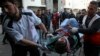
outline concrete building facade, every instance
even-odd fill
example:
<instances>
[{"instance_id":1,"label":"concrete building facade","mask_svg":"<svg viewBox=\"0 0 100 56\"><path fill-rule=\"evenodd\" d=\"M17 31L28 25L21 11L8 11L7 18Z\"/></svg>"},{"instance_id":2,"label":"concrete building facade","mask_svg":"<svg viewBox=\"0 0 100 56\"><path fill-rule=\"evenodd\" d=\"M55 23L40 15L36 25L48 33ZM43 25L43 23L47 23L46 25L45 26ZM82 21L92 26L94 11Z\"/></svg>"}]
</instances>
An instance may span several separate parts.
<instances>
[{"instance_id":1,"label":"concrete building facade","mask_svg":"<svg viewBox=\"0 0 100 56\"><path fill-rule=\"evenodd\" d=\"M78 1L74 0L57 0L57 2L55 3L57 3L56 7L58 8L56 8L58 12L59 11L63 11L64 8L69 9L87 9L87 7L90 1L93 1L91 0L76 0ZM47 4L46 4L48 9L51 9L53 12L55 10L54 7L55 9L54 0L46 0Z\"/></svg>"},{"instance_id":2,"label":"concrete building facade","mask_svg":"<svg viewBox=\"0 0 100 56\"><path fill-rule=\"evenodd\" d=\"M46 8L46 0L22 0L23 8L27 9L28 8L32 9L32 10L36 11L36 10L41 8L42 9Z\"/></svg>"},{"instance_id":3,"label":"concrete building facade","mask_svg":"<svg viewBox=\"0 0 100 56\"><path fill-rule=\"evenodd\" d=\"M87 9L87 7L90 1L93 1L91 0L76 0L78 1L74 0L22 0L23 9L24 7L26 9L27 8L31 8L31 9L36 11L36 10L40 8L43 9L49 9L52 11L50 12L58 11L62 11L65 9L63 8L70 9L74 9L72 10L77 9ZM20 1L21 1L21 0L18 0ZM100 0L98 0L98 1L99 1Z\"/></svg>"},{"instance_id":4,"label":"concrete building facade","mask_svg":"<svg viewBox=\"0 0 100 56\"><path fill-rule=\"evenodd\" d=\"M26 9L29 8L33 10L36 11L38 9L41 8L41 9L50 9L51 10L51 12L54 12L56 10L56 11L63 11L64 8L66 8L66 9L87 9L87 7L90 1L92 1L92 0L77 0L77 1L76 0L18 0L20 3L19 3L21 5L21 7L25 8ZM97 0L98 2L100 2L100 0ZM96 1L96 0L95 0Z\"/></svg>"}]
</instances>

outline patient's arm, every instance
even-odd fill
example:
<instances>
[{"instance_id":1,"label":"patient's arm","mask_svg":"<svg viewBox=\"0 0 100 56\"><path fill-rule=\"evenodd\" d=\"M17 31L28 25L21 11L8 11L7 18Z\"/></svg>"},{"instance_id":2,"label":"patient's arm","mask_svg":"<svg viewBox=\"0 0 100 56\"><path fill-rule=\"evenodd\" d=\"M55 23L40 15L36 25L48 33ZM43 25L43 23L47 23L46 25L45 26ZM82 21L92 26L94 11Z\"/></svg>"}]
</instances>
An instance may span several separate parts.
<instances>
[{"instance_id":1,"label":"patient's arm","mask_svg":"<svg viewBox=\"0 0 100 56\"><path fill-rule=\"evenodd\" d=\"M54 31L57 32L63 31L62 28L60 28L56 30Z\"/></svg>"}]
</instances>

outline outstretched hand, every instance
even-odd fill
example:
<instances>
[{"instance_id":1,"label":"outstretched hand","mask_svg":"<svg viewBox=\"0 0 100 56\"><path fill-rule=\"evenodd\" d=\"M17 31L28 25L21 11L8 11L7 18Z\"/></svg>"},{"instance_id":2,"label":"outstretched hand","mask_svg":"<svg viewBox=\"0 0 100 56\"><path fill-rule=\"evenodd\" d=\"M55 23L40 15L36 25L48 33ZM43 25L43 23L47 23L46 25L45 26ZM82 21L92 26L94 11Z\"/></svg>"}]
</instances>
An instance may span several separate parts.
<instances>
[{"instance_id":1,"label":"outstretched hand","mask_svg":"<svg viewBox=\"0 0 100 56\"><path fill-rule=\"evenodd\" d=\"M52 37L53 35L54 34L46 33L45 32L45 36L44 36L46 40L48 37Z\"/></svg>"},{"instance_id":2,"label":"outstretched hand","mask_svg":"<svg viewBox=\"0 0 100 56\"><path fill-rule=\"evenodd\" d=\"M48 48L47 47L40 44L37 45L39 49L40 48L42 50L48 50Z\"/></svg>"},{"instance_id":3,"label":"outstretched hand","mask_svg":"<svg viewBox=\"0 0 100 56\"><path fill-rule=\"evenodd\" d=\"M67 29L69 30L73 28L72 27L71 25L67 25Z\"/></svg>"},{"instance_id":4,"label":"outstretched hand","mask_svg":"<svg viewBox=\"0 0 100 56\"><path fill-rule=\"evenodd\" d=\"M70 32L75 33L79 30L78 29L77 27L73 27L70 25L68 25L67 28Z\"/></svg>"}]
</instances>

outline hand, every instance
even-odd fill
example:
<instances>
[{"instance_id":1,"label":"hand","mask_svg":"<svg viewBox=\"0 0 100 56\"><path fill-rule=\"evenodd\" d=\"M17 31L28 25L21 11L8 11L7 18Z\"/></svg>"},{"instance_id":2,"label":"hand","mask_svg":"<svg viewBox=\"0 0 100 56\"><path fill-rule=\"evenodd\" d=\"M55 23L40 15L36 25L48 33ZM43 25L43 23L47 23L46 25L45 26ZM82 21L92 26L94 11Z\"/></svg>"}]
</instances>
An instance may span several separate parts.
<instances>
[{"instance_id":1,"label":"hand","mask_svg":"<svg viewBox=\"0 0 100 56\"><path fill-rule=\"evenodd\" d=\"M55 35L51 34L47 34L46 38L47 37L53 37Z\"/></svg>"},{"instance_id":2,"label":"hand","mask_svg":"<svg viewBox=\"0 0 100 56\"><path fill-rule=\"evenodd\" d=\"M70 30L73 34L74 33L78 32L78 28L74 27Z\"/></svg>"},{"instance_id":3,"label":"hand","mask_svg":"<svg viewBox=\"0 0 100 56\"><path fill-rule=\"evenodd\" d=\"M71 25L67 25L67 29L72 29L72 26Z\"/></svg>"},{"instance_id":4,"label":"hand","mask_svg":"<svg viewBox=\"0 0 100 56\"><path fill-rule=\"evenodd\" d=\"M47 33L49 32L45 33L44 37L45 37L46 40L46 36L47 38L49 33Z\"/></svg>"},{"instance_id":5,"label":"hand","mask_svg":"<svg viewBox=\"0 0 100 56\"><path fill-rule=\"evenodd\" d=\"M39 49L40 48L42 50L47 50L49 49L44 46L40 44L37 45Z\"/></svg>"},{"instance_id":6,"label":"hand","mask_svg":"<svg viewBox=\"0 0 100 56\"><path fill-rule=\"evenodd\" d=\"M55 32L59 32L63 30L60 28L56 30L55 31Z\"/></svg>"}]
</instances>

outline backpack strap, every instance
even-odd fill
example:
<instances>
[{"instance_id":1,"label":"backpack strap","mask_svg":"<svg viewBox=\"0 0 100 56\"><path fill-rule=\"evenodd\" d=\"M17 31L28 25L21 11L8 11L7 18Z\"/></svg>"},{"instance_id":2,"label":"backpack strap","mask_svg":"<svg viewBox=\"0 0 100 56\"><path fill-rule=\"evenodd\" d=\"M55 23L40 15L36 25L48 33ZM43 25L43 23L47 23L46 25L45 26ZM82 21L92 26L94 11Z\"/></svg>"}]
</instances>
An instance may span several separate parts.
<instances>
[{"instance_id":1,"label":"backpack strap","mask_svg":"<svg viewBox=\"0 0 100 56\"><path fill-rule=\"evenodd\" d=\"M32 16L32 13L30 12L23 12L20 14L25 15Z\"/></svg>"}]
</instances>

